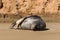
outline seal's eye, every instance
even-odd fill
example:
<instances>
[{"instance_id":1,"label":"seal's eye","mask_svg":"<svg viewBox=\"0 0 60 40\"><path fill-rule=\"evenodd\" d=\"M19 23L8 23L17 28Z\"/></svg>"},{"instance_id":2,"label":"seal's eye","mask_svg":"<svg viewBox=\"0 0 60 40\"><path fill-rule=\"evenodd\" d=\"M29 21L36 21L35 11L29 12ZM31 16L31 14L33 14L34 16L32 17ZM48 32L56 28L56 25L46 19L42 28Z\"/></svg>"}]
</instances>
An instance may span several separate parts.
<instances>
[{"instance_id":1,"label":"seal's eye","mask_svg":"<svg viewBox=\"0 0 60 40\"><path fill-rule=\"evenodd\" d=\"M43 25L40 25L41 28Z\"/></svg>"},{"instance_id":2,"label":"seal's eye","mask_svg":"<svg viewBox=\"0 0 60 40\"><path fill-rule=\"evenodd\" d=\"M43 27L43 25L40 25L40 27Z\"/></svg>"}]
</instances>

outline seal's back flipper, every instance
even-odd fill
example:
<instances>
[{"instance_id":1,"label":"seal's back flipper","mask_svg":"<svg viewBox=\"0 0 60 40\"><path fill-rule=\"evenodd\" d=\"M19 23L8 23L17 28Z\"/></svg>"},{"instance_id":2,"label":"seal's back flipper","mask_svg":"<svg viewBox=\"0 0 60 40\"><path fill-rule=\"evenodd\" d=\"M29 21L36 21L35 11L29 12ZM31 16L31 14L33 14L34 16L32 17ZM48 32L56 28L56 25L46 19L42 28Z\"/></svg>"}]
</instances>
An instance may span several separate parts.
<instances>
[{"instance_id":1,"label":"seal's back flipper","mask_svg":"<svg viewBox=\"0 0 60 40\"><path fill-rule=\"evenodd\" d=\"M16 22L14 22L10 25L10 29L13 29L16 24Z\"/></svg>"}]
</instances>

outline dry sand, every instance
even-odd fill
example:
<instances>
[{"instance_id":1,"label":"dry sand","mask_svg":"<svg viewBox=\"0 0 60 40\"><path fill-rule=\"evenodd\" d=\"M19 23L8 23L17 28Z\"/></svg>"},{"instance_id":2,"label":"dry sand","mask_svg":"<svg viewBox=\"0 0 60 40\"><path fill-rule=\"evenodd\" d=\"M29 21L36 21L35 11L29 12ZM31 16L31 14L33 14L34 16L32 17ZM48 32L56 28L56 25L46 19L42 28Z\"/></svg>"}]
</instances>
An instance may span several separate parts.
<instances>
[{"instance_id":1,"label":"dry sand","mask_svg":"<svg viewBox=\"0 0 60 40\"><path fill-rule=\"evenodd\" d=\"M49 30L43 31L37 31L25 30L19 30L9 29L9 27L10 23L0 23L0 40L60 40L60 23L47 23L47 28L49 28Z\"/></svg>"}]
</instances>

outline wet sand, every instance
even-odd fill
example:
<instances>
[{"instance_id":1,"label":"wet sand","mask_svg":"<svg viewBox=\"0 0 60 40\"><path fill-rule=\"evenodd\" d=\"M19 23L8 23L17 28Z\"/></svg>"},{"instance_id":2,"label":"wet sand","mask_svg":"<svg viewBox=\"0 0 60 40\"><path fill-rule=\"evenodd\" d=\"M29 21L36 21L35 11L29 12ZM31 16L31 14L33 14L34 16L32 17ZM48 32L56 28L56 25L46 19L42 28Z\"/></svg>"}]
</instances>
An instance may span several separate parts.
<instances>
[{"instance_id":1,"label":"wet sand","mask_svg":"<svg viewBox=\"0 0 60 40\"><path fill-rule=\"evenodd\" d=\"M47 28L49 28L49 30L42 31L38 31L26 30L21 30L9 29L10 27L9 28L10 24L11 23L0 23L0 40L60 40L60 23L47 23Z\"/></svg>"}]
</instances>

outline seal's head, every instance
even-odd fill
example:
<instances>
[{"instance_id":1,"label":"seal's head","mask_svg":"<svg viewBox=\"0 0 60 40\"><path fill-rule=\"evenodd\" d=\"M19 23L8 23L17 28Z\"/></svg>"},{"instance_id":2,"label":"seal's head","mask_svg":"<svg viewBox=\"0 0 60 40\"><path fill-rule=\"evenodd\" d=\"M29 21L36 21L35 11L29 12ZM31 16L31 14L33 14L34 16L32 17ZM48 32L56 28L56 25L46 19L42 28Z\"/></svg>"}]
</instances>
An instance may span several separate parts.
<instances>
[{"instance_id":1,"label":"seal's head","mask_svg":"<svg viewBox=\"0 0 60 40\"><path fill-rule=\"evenodd\" d=\"M36 24L33 30L35 31L44 30L46 29L46 24L45 23L43 24L38 24L40 23Z\"/></svg>"}]
</instances>

